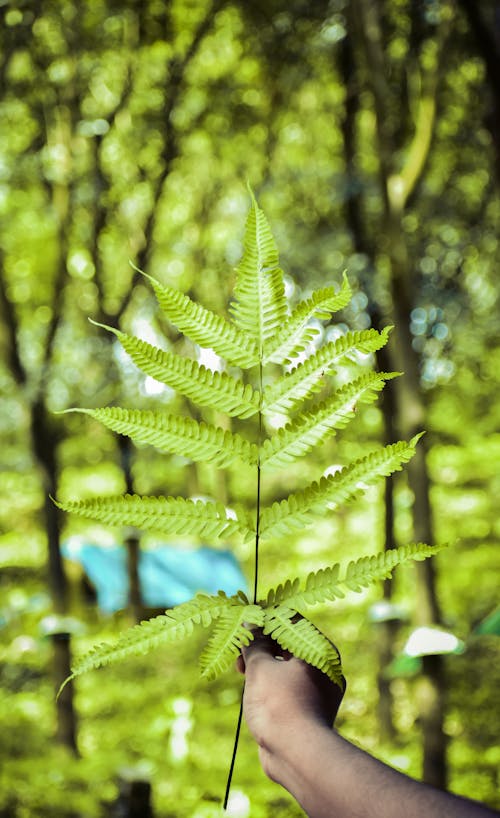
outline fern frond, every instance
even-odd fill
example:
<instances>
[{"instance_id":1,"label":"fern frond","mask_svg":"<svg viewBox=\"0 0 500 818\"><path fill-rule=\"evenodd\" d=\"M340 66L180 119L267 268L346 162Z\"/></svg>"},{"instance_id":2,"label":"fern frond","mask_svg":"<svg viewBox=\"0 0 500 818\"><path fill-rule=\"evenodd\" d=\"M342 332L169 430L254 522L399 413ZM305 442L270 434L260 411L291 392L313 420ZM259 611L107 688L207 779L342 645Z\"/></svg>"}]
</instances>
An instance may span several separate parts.
<instances>
[{"instance_id":1,"label":"fern frond","mask_svg":"<svg viewBox=\"0 0 500 818\"><path fill-rule=\"evenodd\" d=\"M283 648L298 658L318 668L337 684L343 687L341 662L340 656L334 645L307 619L300 619L295 622L291 621L296 615L296 611L284 606L280 606L265 610L264 634L269 635Z\"/></svg>"},{"instance_id":2,"label":"fern frond","mask_svg":"<svg viewBox=\"0 0 500 818\"><path fill-rule=\"evenodd\" d=\"M300 578L296 578L293 580L287 579L284 584L280 583L276 588L269 589L267 596L266 601L263 607L268 608L280 605L285 600L294 597L298 592L300 588Z\"/></svg>"},{"instance_id":3,"label":"fern frond","mask_svg":"<svg viewBox=\"0 0 500 818\"><path fill-rule=\"evenodd\" d=\"M265 353L269 340L277 333L287 316L287 304L284 291L283 274L279 266L278 251L267 220L263 212L258 206L252 193L251 206L247 220L244 238L244 252L236 270L236 282L234 290L235 302L231 305L230 310L235 324L238 329L255 340L259 353L259 357Z\"/></svg>"},{"instance_id":4,"label":"fern frond","mask_svg":"<svg viewBox=\"0 0 500 818\"><path fill-rule=\"evenodd\" d=\"M285 606L302 612L304 606L318 604L344 597L347 590L358 592L376 582L390 577L395 567L411 560L418 561L425 559L437 553L445 546L440 544L432 546L419 543L403 546L350 562L341 577L341 567L339 563L309 574L302 588L298 578L279 585L268 592L266 606L286 604Z\"/></svg>"},{"instance_id":5,"label":"fern frond","mask_svg":"<svg viewBox=\"0 0 500 818\"><path fill-rule=\"evenodd\" d=\"M256 465L258 457L258 448L238 434L186 417L155 411L128 410L117 407L94 409L77 409L67 410L87 414L99 421L115 432L131 437L137 443L152 445L161 452L169 452L186 457L197 462L210 462L219 467L226 467L239 459L248 465Z\"/></svg>"},{"instance_id":6,"label":"fern frond","mask_svg":"<svg viewBox=\"0 0 500 818\"><path fill-rule=\"evenodd\" d=\"M116 496L75 502L55 503L62 510L105 523L112 526L134 526L141 529L150 530L167 534L191 534L202 538L221 539L239 535L245 539L253 537L255 532L246 526L247 520L234 519L222 503L197 501L176 497L157 497L128 495Z\"/></svg>"},{"instance_id":7,"label":"fern frond","mask_svg":"<svg viewBox=\"0 0 500 818\"><path fill-rule=\"evenodd\" d=\"M324 507L326 503L332 508L352 499L361 493L368 486L381 477L387 476L401 469L403 463L408 462L415 453L415 445L422 434L418 434L408 442L402 441L389 445L354 462L338 472L313 483L304 490L291 495L287 498L263 510L260 523L261 537L268 537L290 533L311 524L316 514L324 514Z\"/></svg>"},{"instance_id":8,"label":"fern frond","mask_svg":"<svg viewBox=\"0 0 500 818\"><path fill-rule=\"evenodd\" d=\"M192 599L175 607L172 611L142 622L122 633L115 643L100 643L74 662L71 669L71 674L62 685L58 695L70 680L84 673L122 660L135 655L143 655L167 643L189 637L193 631L194 625L209 626L225 610L234 605L234 598L226 596L222 591L215 595L198 594Z\"/></svg>"},{"instance_id":9,"label":"fern frond","mask_svg":"<svg viewBox=\"0 0 500 818\"><path fill-rule=\"evenodd\" d=\"M193 301L186 295L173 288L163 285L148 275L161 308L168 318L179 330L193 341L203 347L211 348L219 355L226 359L230 364L244 368L250 368L259 362L259 351L255 339L228 322L224 318Z\"/></svg>"},{"instance_id":10,"label":"fern frond","mask_svg":"<svg viewBox=\"0 0 500 818\"><path fill-rule=\"evenodd\" d=\"M201 676L212 680L227 669L236 659L242 646L247 645L253 640L254 635L249 625L261 626L264 622L264 611L257 605L239 605L226 609L221 615L215 626L213 634L200 657Z\"/></svg>"},{"instance_id":11,"label":"fern frond","mask_svg":"<svg viewBox=\"0 0 500 818\"><path fill-rule=\"evenodd\" d=\"M354 416L355 409L358 402L369 403L374 401L388 379L395 377L400 373L383 373L369 372L342 387L326 401L315 407L312 412L302 415L277 431L274 436L265 440L262 447L260 463L272 467L285 466L304 455L340 428L344 428Z\"/></svg>"},{"instance_id":12,"label":"fern frond","mask_svg":"<svg viewBox=\"0 0 500 818\"><path fill-rule=\"evenodd\" d=\"M294 357L304 350L317 332L316 330L306 327L311 318L328 319L332 313L344 308L349 302L351 298L351 289L347 278L344 273L342 287L338 292L332 287L324 288L313 292L311 296L298 304L277 334L268 343L263 363L273 362L281 364Z\"/></svg>"},{"instance_id":13,"label":"fern frond","mask_svg":"<svg viewBox=\"0 0 500 818\"><path fill-rule=\"evenodd\" d=\"M387 342L391 327L387 327L381 332L372 329L347 333L334 341L328 343L272 385L265 388L263 399L263 411L268 414L277 413L285 413L298 402L310 396L321 388L323 376L332 372L337 366L340 360L355 351L366 353L373 352L383 347Z\"/></svg>"},{"instance_id":14,"label":"fern frond","mask_svg":"<svg viewBox=\"0 0 500 818\"><path fill-rule=\"evenodd\" d=\"M133 336L129 336L111 327L93 322L114 333L135 364L147 375L175 389L198 404L220 410L231 416L246 418L256 413L259 409L260 395L248 385L224 372L213 372L195 361L155 347Z\"/></svg>"},{"instance_id":15,"label":"fern frond","mask_svg":"<svg viewBox=\"0 0 500 818\"><path fill-rule=\"evenodd\" d=\"M421 561L435 554L443 548L443 544L431 546L421 543L416 544L410 544L375 555L360 558L349 563L346 570L344 581L346 587L350 590L357 592L379 580L390 577L394 568L399 565L410 560Z\"/></svg>"}]
</instances>

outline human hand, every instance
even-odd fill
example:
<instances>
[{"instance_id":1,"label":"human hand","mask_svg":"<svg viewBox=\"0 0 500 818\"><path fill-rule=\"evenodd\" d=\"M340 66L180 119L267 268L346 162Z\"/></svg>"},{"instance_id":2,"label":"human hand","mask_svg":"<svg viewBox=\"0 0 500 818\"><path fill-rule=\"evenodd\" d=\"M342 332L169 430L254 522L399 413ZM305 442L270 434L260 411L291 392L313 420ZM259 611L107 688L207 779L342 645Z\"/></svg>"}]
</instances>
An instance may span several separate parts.
<instances>
[{"instance_id":1,"label":"human hand","mask_svg":"<svg viewBox=\"0 0 500 818\"><path fill-rule=\"evenodd\" d=\"M258 631L250 645L243 648L237 663L238 670L245 674L245 687L243 703L245 719L250 730L259 745L260 760L267 775L281 783L281 775L276 771L281 768L277 761L282 753L283 747L290 742L300 741L308 727L315 725L332 728L346 685L342 689L328 678L323 672L283 650L274 640Z\"/></svg>"},{"instance_id":2,"label":"human hand","mask_svg":"<svg viewBox=\"0 0 500 818\"><path fill-rule=\"evenodd\" d=\"M444 792L412 779L382 763L342 737L331 728L345 691L336 685L322 672L284 651L270 638L256 630L252 643L243 649L237 664L238 669L245 674L244 713L249 729L258 743L260 760L265 773L274 781L284 786L311 818L400 818L402 803L406 818L491 818L500 814L478 803Z\"/></svg>"}]
</instances>

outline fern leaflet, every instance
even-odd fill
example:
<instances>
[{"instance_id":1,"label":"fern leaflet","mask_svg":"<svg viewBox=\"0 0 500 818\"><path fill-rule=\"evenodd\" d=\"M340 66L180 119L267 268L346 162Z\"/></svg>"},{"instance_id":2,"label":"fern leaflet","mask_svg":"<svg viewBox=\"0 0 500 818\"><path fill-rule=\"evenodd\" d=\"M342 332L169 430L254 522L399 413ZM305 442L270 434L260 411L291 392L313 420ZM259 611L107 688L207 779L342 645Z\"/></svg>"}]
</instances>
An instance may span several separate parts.
<instances>
[{"instance_id":1,"label":"fern leaflet","mask_svg":"<svg viewBox=\"0 0 500 818\"><path fill-rule=\"evenodd\" d=\"M264 613L261 607L257 605L236 605L225 610L221 615L214 628L213 634L200 657L201 676L210 679L215 678L227 669L236 659L243 645L248 645L255 635L248 625L261 626L264 622Z\"/></svg>"},{"instance_id":2,"label":"fern leaflet","mask_svg":"<svg viewBox=\"0 0 500 818\"><path fill-rule=\"evenodd\" d=\"M263 510L260 527L261 535L267 537L286 534L296 531L313 521L314 515L324 513L325 504L334 507L354 498L380 477L387 476L401 469L402 464L409 461L414 454L416 442L421 437L420 433L407 443L403 441L384 447L381 451L371 453L332 475L320 479L319 484L315 482L302 491L291 495L287 498Z\"/></svg>"},{"instance_id":3,"label":"fern leaflet","mask_svg":"<svg viewBox=\"0 0 500 818\"><path fill-rule=\"evenodd\" d=\"M277 248L265 215L251 194L252 202L247 221L244 240L244 250L243 255L236 269L237 276L234 291L235 300L230 309L236 326L245 334L255 339L259 353L259 360L265 354L269 340L277 333L286 318L287 312L287 304L284 291L283 274L280 268Z\"/></svg>"},{"instance_id":4,"label":"fern leaflet","mask_svg":"<svg viewBox=\"0 0 500 818\"><path fill-rule=\"evenodd\" d=\"M171 611L140 623L123 632L114 644L100 643L74 662L71 675L65 680L58 694L71 679L91 670L120 661L134 655L143 655L169 642L184 639L192 634L194 625L210 626L215 618L235 604L233 597L227 597L222 591L215 595L197 594L192 600L178 605Z\"/></svg>"},{"instance_id":5,"label":"fern leaflet","mask_svg":"<svg viewBox=\"0 0 500 818\"><path fill-rule=\"evenodd\" d=\"M363 557L349 563L341 577L341 564L336 564L309 574L303 587L301 587L299 578L279 585L267 593L266 607L285 604L285 606L302 612L303 607L343 598L348 590L358 592L376 582L389 577L396 566L412 560L417 561L425 559L437 553L445 546L441 545L428 545L421 543L406 545L374 555Z\"/></svg>"},{"instance_id":6,"label":"fern leaflet","mask_svg":"<svg viewBox=\"0 0 500 818\"><path fill-rule=\"evenodd\" d=\"M263 363L273 362L282 364L296 356L306 348L308 344L317 333L314 329L308 328L308 322L314 317L320 319L328 319L332 313L344 308L349 303L351 296L351 290L346 276L344 275L341 289L337 292L333 287L324 288L313 292L309 298L299 303L295 308L275 337L269 341Z\"/></svg>"},{"instance_id":7,"label":"fern leaflet","mask_svg":"<svg viewBox=\"0 0 500 818\"><path fill-rule=\"evenodd\" d=\"M313 411L302 415L297 419L283 427L271 438L266 439L263 443L260 461L262 466L280 467L288 464L306 454L338 429L344 427L353 418L357 402L370 403L374 401L378 393L383 387L386 380L394 377L399 373L380 373L370 372L344 386L326 401L314 407Z\"/></svg>"},{"instance_id":8,"label":"fern leaflet","mask_svg":"<svg viewBox=\"0 0 500 818\"><path fill-rule=\"evenodd\" d=\"M374 352L386 344L391 327L387 327L380 333L373 329L348 333L322 347L275 383L264 390L263 411L268 414L277 413L286 413L299 401L303 400L319 390L323 384L323 377L327 374L331 374L337 367L340 360L355 351L365 353Z\"/></svg>"},{"instance_id":9,"label":"fern leaflet","mask_svg":"<svg viewBox=\"0 0 500 818\"><path fill-rule=\"evenodd\" d=\"M247 418L256 413L259 408L260 394L247 385L224 372L214 372L193 360L188 358L183 358L173 353L159 349L133 336L129 336L111 327L93 322L114 333L135 364L147 375L175 389L198 404L220 410L231 416Z\"/></svg>"},{"instance_id":10,"label":"fern leaflet","mask_svg":"<svg viewBox=\"0 0 500 818\"><path fill-rule=\"evenodd\" d=\"M137 443L153 445L159 451L177 454L199 462L210 462L219 467L226 467L239 460L249 465L256 465L258 456L257 446L250 443L242 436L190 418L156 411L129 410L116 407L95 409L79 409L67 410L80 412L90 415L117 433L129 436Z\"/></svg>"},{"instance_id":11,"label":"fern leaflet","mask_svg":"<svg viewBox=\"0 0 500 818\"><path fill-rule=\"evenodd\" d=\"M266 609L266 616L263 630L265 635L269 635L283 648L289 651L298 658L312 665L322 671L338 685L343 687L343 680L340 656L334 645L307 619L300 619L294 622L292 621L296 615L296 611L284 606L279 606L275 608Z\"/></svg>"},{"instance_id":12,"label":"fern leaflet","mask_svg":"<svg viewBox=\"0 0 500 818\"><path fill-rule=\"evenodd\" d=\"M242 517L235 520L222 503L195 501L178 497L142 497L135 495L105 497L76 502L56 503L61 509L77 515L94 519L112 526L125 525L168 534L188 534L215 540L237 536L247 539L254 537L254 531L248 527L248 520Z\"/></svg>"},{"instance_id":13,"label":"fern leaflet","mask_svg":"<svg viewBox=\"0 0 500 818\"><path fill-rule=\"evenodd\" d=\"M214 313L193 301L186 295L171 287L164 286L148 275L161 308L170 320L179 330L193 341L203 347L211 348L219 355L226 359L230 364L244 368L252 367L259 362L259 352L255 339Z\"/></svg>"}]
</instances>

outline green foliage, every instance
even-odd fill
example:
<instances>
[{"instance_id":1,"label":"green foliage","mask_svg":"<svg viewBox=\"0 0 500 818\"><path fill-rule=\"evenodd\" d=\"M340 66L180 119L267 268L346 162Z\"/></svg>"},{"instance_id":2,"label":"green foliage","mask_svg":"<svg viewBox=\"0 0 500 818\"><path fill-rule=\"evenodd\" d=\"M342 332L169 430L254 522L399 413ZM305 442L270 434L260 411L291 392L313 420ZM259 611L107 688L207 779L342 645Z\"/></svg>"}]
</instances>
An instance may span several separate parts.
<instances>
[{"instance_id":1,"label":"green foliage","mask_svg":"<svg viewBox=\"0 0 500 818\"><path fill-rule=\"evenodd\" d=\"M266 218L252 195L252 206L248 216L244 241L244 253L236 271L237 277L234 293L236 299L230 308L236 326L244 333L255 340L259 356L256 362L262 362L269 349L270 342L282 325L287 315L287 306L284 289L283 275L278 265L278 252Z\"/></svg>"},{"instance_id":2,"label":"green foliage","mask_svg":"<svg viewBox=\"0 0 500 818\"><path fill-rule=\"evenodd\" d=\"M148 343L109 327L101 325L115 334L135 364L146 374L178 391L196 403L222 411L231 416L248 418L259 410L259 393L241 381L224 372L213 372L197 362L157 348Z\"/></svg>"},{"instance_id":3,"label":"green foliage","mask_svg":"<svg viewBox=\"0 0 500 818\"><path fill-rule=\"evenodd\" d=\"M201 657L202 675L212 679L231 664L243 645L252 641L255 628L261 628L283 647L325 672L337 685L343 682L338 650L302 615L303 606L333 600L389 576L395 566L409 559L423 559L434 554L438 548L424 545L408 546L385 554L350 562L341 578L338 565L310 575L302 589L298 580L288 581L269 591L265 602L257 603L258 548L262 540L291 533L313 522L315 517L350 500L380 478L396 472L412 457L420 434L371 453L267 507L261 507L260 492L261 466L286 467L352 420L357 403L373 401L393 373L364 372L337 389L331 396L290 419L285 427L264 438L263 414L289 411L322 389L325 375L334 373L347 358L351 368L361 369L352 353L371 353L385 345L390 329L350 332L316 349L308 323L311 317L329 318L332 311L346 304L350 292L346 278L338 294L331 287L313 294L288 316L283 277L269 224L253 197L246 225L243 256L236 270L235 301L231 304L232 324L153 281L153 286L164 312L193 342L209 344L243 370L258 368L256 387L244 382L244 377L221 372L212 373L196 362L162 350L112 328L125 350L145 373L173 387L202 406L243 418L259 414L258 444L193 419L117 408L88 410L88 414L137 441L223 467L238 459L256 470L258 488L254 513L226 508L223 504L175 497L120 496L57 504L62 509L112 525L133 525L143 529L202 537L217 540L238 536L243 539L255 538L256 552L254 598L251 604L243 592L231 597L202 595L124 633L115 645L101 644L75 664L72 677L94 668L155 649L160 645L190 636L196 624L207 628L215 622L214 631ZM264 387L263 369L267 361L282 365L282 372Z\"/></svg>"},{"instance_id":4,"label":"green foliage","mask_svg":"<svg viewBox=\"0 0 500 818\"><path fill-rule=\"evenodd\" d=\"M326 502L331 507L337 507L362 493L367 486L382 476L387 476L401 468L401 464L408 461L414 455L414 447L420 435L416 435L409 443L400 442L388 445L379 452L373 452L345 467L333 475L321 478L319 482L314 482L300 492L292 494L287 498L263 510L261 522L262 535L267 537L286 534L312 523L314 516L323 514Z\"/></svg>"},{"instance_id":5,"label":"green foliage","mask_svg":"<svg viewBox=\"0 0 500 818\"><path fill-rule=\"evenodd\" d=\"M263 441L260 459L261 466L283 466L294 461L298 457L306 454L313 448L323 442L338 429L344 427L352 419L356 405L360 403L369 403L376 399L376 394L383 388L385 380L394 376L382 373L370 372L344 386L326 401L317 405L314 411L300 415L277 432L274 436Z\"/></svg>"},{"instance_id":6,"label":"green foliage","mask_svg":"<svg viewBox=\"0 0 500 818\"><path fill-rule=\"evenodd\" d=\"M217 540L238 533L247 539L254 532L241 521L232 519L231 513L223 504L186 499L179 497L140 497L136 495L126 495L106 498L98 498L85 501L57 504L64 510L99 521L111 526L128 525L169 534L188 534Z\"/></svg>"},{"instance_id":7,"label":"green foliage","mask_svg":"<svg viewBox=\"0 0 500 818\"><path fill-rule=\"evenodd\" d=\"M373 583L391 576L394 567L409 560L422 560L438 552L441 547L416 544L401 547L388 552L350 562L340 578L340 564L309 574L302 588L299 579L289 580L268 592L265 601L251 605L243 592L230 597L219 591L217 595L197 594L195 598L124 632L115 644L104 643L95 647L74 665L71 678L105 665L118 662L130 656L144 654L172 641L183 640L192 634L195 625L209 627L215 622L214 632L200 659L202 676L213 679L231 665L243 645L247 645L254 639L254 628L262 628L265 634L270 634L281 647L326 673L335 683L342 684L342 670L338 651L326 637L309 621L303 617L304 607L344 597L346 590L358 592Z\"/></svg>"},{"instance_id":8,"label":"green foliage","mask_svg":"<svg viewBox=\"0 0 500 818\"><path fill-rule=\"evenodd\" d=\"M9 593L27 603L34 575L39 593L46 593L45 467L34 467L29 406L41 383L49 411L70 405L142 407L141 378L110 355L110 333L95 334L85 316L119 327L122 314L149 317L151 299L142 281L131 296L129 259L218 312L228 294L223 259L234 265L238 246L232 239L245 207L241 179L250 176L262 189L262 202L272 217L295 296L340 279L346 267L355 297L341 318L353 329L367 328L375 299L390 316L388 256L394 243L408 243L410 329L425 397L433 518L437 541L461 541L435 589L446 622L463 636L494 607L498 598L500 457L498 232L500 201L487 69L488 37L473 38L464 4L434 3L430 20L427 4L388 2L380 19L383 71L369 72L360 19L345 5L341 20L331 3L225 3L215 8L207 2L81 3L69 0L59 4L2 3L2 116L8 124L2 142L2 288L17 323L9 343L9 319L2 303L0 390L2 394L0 509L1 608L9 607ZM213 792L232 727L232 708L217 696L231 688L235 707L240 679L230 674L195 693L205 730L192 739L197 762L211 749L209 769L189 758L170 772L164 768L165 739L156 724L164 718L169 696L191 687L198 644L194 636L181 662L178 644L152 663L129 662L80 679L78 701L82 758L71 767L52 751L51 685L37 684L32 696L46 709L42 741L39 714L26 708L24 722L13 715L24 704L19 684L6 693L6 670L1 666L0 810L12 817L98 815L85 801L111 785L118 768L141 754L156 764L155 809L162 818L207 818L206 792ZM449 785L499 807L498 762L490 753L500 743L492 711L499 682L500 659L481 643L446 669ZM365 621L376 590L314 614L326 631L333 628L350 675L342 729L395 764L405 757L411 775L421 774L414 689L395 684L396 739L382 747L372 691L375 680L377 631ZM38 438L58 460L60 497L85 497L124 490L116 439L92 420L69 414L38 428ZM384 536L381 492L372 490L367 498L324 518L316 530L286 538L287 575L300 575L304 551L311 568L378 547ZM163 492L167 468L169 493L186 495L186 483L197 477L204 494L226 480L229 497L250 496L251 468L215 475L204 466L184 469L178 459L161 457L149 446L132 455L133 476L138 494ZM414 155L420 108L433 135L421 180L403 213L399 229L387 232L381 219L386 193L380 159L389 158L391 182ZM290 801L278 809L272 784L259 775L250 743L239 772L251 797L251 818L299 815ZM333 446L320 446L287 470L266 476L267 496L301 487L327 467ZM338 462L350 446L358 452L381 433L381 411L373 405L342 433ZM397 481L395 504L397 542L410 542L412 499L403 474ZM385 83L385 123L395 136L392 149L376 139L371 77ZM112 628L85 605L80 614L92 630L75 645L82 652L98 638L114 639L120 624ZM282 544L268 541L265 566L270 586L281 580ZM402 570L392 588L399 602L412 608L415 572ZM1 651L37 632L18 619L10 632L2 630ZM65 534L91 531L85 518L65 521ZM491 21L493 3L476 3L478 17ZM429 121L427 100L437 94L436 127ZM27 653L19 651L11 662L23 669ZM181 412L182 398L172 398L167 409ZM25 366L26 381L15 377L19 361ZM438 43L447 28L450 35L441 51ZM214 701L217 705L217 734L213 729ZM5 570L6 553L17 569ZM52 345L50 368L42 365ZM489 763L489 791L483 784ZM407 369L401 361L385 367Z\"/></svg>"},{"instance_id":9,"label":"green foliage","mask_svg":"<svg viewBox=\"0 0 500 818\"><path fill-rule=\"evenodd\" d=\"M190 458L195 461L207 461L219 467L225 467L238 460L248 465L256 465L258 457L258 448L241 436L203 422L196 422L190 418L161 412L130 410L115 407L92 410L69 410L83 412L95 418L114 431L133 438L136 443L152 445L161 452L169 452Z\"/></svg>"},{"instance_id":10,"label":"green foliage","mask_svg":"<svg viewBox=\"0 0 500 818\"><path fill-rule=\"evenodd\" d=\"M194 302L186 295L170 287L163 286L153 278L146 276L150 280L159 305L172 324L193 341L203 347L211 348L219 355L225 358L227 362L235 366L250 367L259 361L258 347L253 338L222 317Z\"/></svg>"},{"instance_id":11,"label":"green foliage","mask_svg":"<svg viewBox=\"0 0 500 818\"><path fill-rule=\"evenodd\" d=\"M304 351L309 343L317 334L318 330L308 325L312 318L323 319L328 319L332 313L340 310L347 306L351 297L351 289L347 278L344 273L342 288L337 292L333 287L323 288L312 293L310 297L299 303L278 330L274 339L269 342L267 354L263 356L263 363L274 362L281 364L288 361Z\"/></svg>"},{"instance_id":12,"label":"green foliage","mask_svg":"<svg viewBox=\"0 0 500 818\"><path fill-rule=\"evenodd\" d=\"M354 352L366 353L375 352L387 343L390 327L380 333L373 329L355 332L350 332L336 340L327 344L311 355L303 363L299 363L291 372L285 374L274 384L266 388L263 395L263 412L270 414L278 412L286 412L302 401L321 390L325 375L334 373L338 368L340 361L344 360Z\"/></svg>"}]
</instances>

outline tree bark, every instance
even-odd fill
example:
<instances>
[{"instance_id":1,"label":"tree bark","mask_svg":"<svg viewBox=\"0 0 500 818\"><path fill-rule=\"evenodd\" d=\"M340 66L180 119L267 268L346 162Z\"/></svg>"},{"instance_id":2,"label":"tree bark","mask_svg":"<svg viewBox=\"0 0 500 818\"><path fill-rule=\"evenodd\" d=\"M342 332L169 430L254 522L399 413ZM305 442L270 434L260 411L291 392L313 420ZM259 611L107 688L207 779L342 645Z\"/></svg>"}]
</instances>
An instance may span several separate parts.
<instances>
[{"instance_id":1,"label":"tree bark","mask_svg":"<svg viewBox=\"0 0 500 818\"><path fill-rule=\"evenodd\" d=\"M390 290L393 316L396 329L387 348L391 370L405 372L394 384L394 424L398 434L407 440L424 427L425 409L420 387L418 358L413 348L410 330L410 315L414 301L412 267L409 257L402 218L409 198L415 190L423 174L432 139L439 65L437 56L432 68L423 76L415 132L406 153L406 162L400 170L395 169L396 146L394 127L390 125L399 101L391 99L391 90L386 80L388 75L379 18L380 4L357 0L353 6L351 20L355 26L365 61L366 83L373 96L377 139L382 209L379 230L385 241L384 249L390 264ZM440 657L431 657L425 663L421 686L426 694L419 696L421 726L424 752L423 777L426 782L440 788L446 787L446 739L443 729L443 669ZM425 445L420 444L407 472L409 485L414 497L413 512L413 528L416 541L433 542L433 535ZM418 565L416 609L419 624L440 623L440 614L435 585L435 568L430 560ZM386 420L386 433L392 431ZM435 46L438 54L442 41ZM392 533L386 529L386 539ZM387 634L384 647L387 651Z\"/></svg>"},{"instance_id":2,"label":"tree bark","mask_svg":"<svg viewBox=\"0 0 500 818\"><path fill-rule=\"evenodd\" d=\"M77 741L77 722L74 704L74 687L70 681L64 688L57 700L57 719L56 738L58 742L72 751L74 755L79 756ZM66 632L55 632L51 637L53 647L55 687L57 691L71 673L71 635Z\"/></svg>"}]
</instances>

